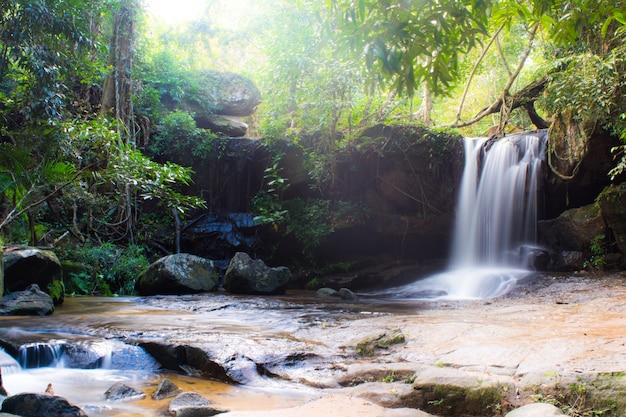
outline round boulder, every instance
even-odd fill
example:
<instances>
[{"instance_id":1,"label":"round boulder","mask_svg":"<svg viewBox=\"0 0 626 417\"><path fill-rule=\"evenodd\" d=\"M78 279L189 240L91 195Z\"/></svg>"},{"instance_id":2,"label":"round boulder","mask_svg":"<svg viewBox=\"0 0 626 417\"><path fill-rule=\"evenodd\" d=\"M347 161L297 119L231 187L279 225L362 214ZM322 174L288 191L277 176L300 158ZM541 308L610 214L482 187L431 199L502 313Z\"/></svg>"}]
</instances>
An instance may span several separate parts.
<instances>
[{"instance_id":1,"label":"round boulder","mask_svg":"<svg viewBox=\"0 0 626 417\"><path fill-rule=\"evenodd\" d=\"M55 281L60 281L62 276L61 262L53 251L29 247L20 247L18 248L8 249L4 251L4 284L5 290L11 292L24 290L32 284L37 284L40 288L45 290Z\"/></svg>"},{"instance_id":2,"label":"round boulder","mask_svg":"<svg viewBox=\"0 0 626 417\"><path fill-rule=\"evenodd\" d=\"M261 260L254 260L247 254L243 252L238 252L232 259L225 274L224 281L224 288L231 293L250 294L283 294L291 277L291 273L289 269L285 267L270 268Z\"/></svg>"},{"instance_id":3,"label":"round boulder","mask_svg":"<svg viewBox=\"0 0 626 417\"><path fill-rule=\"evenodd\" d=\"M160 259L155 262L139 275L136 286L137 291L143 295L170 294L184 294L206 292L214 291L217 287L219 278L216 270L213 261L190 254L173 254Z\"/></svg>"}]
</instances>

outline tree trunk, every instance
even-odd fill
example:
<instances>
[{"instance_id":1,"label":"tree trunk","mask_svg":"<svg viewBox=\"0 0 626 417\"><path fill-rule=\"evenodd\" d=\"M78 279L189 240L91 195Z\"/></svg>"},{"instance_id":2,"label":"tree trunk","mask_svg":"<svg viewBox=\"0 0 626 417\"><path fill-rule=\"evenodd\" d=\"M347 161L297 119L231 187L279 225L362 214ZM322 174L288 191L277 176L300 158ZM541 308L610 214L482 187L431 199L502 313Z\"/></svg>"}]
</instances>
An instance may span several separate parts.
<instances>
[{"instance_id":1,"label":"tree trunk","mask_svg":"<svg viewBox=\"0 0 626 417\"><path fill-rule=\"evenodd\" d=\"M423 83L423 88L422 103L418 112L418 120L425 124L429 126L433 124L432 118L431 118L433 106L433 102L432 93L427 83Z\"/></svg>"},{"instance_id":2,"label":"tree trunk","mask_svg":"<svg viewBox=\"0 0 626 417\"><path fill-rule=\"evenodd\" d=\"M135 32L135 11L137 7L136 0L124 0L116 13L108 60L108 65L111 69L104 82L102 98L101 115L112 115L124 126L120 126L120 133L124 137L134 139L132 117L133 113L132 100L132 69Z\"/></svg>"}]
</instances>

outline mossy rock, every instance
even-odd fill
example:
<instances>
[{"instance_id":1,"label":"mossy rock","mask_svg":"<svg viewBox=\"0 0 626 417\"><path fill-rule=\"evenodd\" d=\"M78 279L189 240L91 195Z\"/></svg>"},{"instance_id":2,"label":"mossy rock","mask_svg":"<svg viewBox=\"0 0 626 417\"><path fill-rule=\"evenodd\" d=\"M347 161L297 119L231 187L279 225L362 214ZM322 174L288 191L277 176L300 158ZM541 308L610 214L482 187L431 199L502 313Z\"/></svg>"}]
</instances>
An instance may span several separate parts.
<instances>
[{"instance_id":1,"label":"mossy rock","mask_svg":"<svg viewBox=\"0 0 626 417\"><path fill-rule=\"evenodd\" d=\"M357 353L361 356L374 356L377 350L388 349L391 345L404 343L406 339L404 333L399 328L391 331L368 337L357 343L356 348Z\"/></svg>"}]
</instances>

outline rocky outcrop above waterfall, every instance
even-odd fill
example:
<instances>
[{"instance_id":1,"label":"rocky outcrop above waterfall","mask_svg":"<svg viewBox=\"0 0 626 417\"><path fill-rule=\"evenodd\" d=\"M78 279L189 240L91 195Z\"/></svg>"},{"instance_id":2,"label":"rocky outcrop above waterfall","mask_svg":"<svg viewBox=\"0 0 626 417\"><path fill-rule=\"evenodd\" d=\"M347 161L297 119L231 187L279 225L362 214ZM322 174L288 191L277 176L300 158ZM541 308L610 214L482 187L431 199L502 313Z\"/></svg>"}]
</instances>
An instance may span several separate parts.
<instances>
[{"instance_id":1,"label":"rocky outcrop above waterfall","mask_svg":"<svg viewBox=\"0 0 626 417\"><path fill-rule=\"evenodd\" d=\"M62 283L62 273L61 264L55 253L49 250L30 247L16 247L5 250L4 255L4 284L5 290L11 292L24 290L32 284L37 284L40 289L47 290L53 287L55 282ZM63 292L61 291L54 300L56 304L61 304Z\"/></svg>"},{"instance_id":2,"label":"rocky outcrop above waterfall","mask_svg":"<svg viewBox=\"0 0 626 417\"><path fill-rule=\"evenodd\" d=\"M561 123L557 129L551 128L549 138L547 153L548 165L544 196L545 218L553 218L570 208L574 208L592 204L604 187L610 184L609 172L615 165L615 157L611 149L620 144L619 139L598 130L592 134L586 133L575 124Z\"/></svg>"},{"instance_id":3,"label":"rocky outcrop above waterfall","mask_svg":"<svg viewBox=\"0 0 626 417\"><path fill-rule=\"evenodd\" d=\"M231 293L250 294L280 294L284 293L291 277L291 273L289 269L283 266L280 267L270 268L260 259L254 260L247 254L243 252L238 252L231 260L224 277L224 288Z\"/></svg>"},{"instance_id":4,"label":"rocky outcrop above waterfall","mask_svg":"<svg viewBox=\"0 0 626 417\"><path fill-rule=\"evenodd\" d=\"M3 297L0 303L0 315L37 315L42 316L54 313L54 303L51 297L40 289L37 284L33 284L23 291L17 291L9 294Z\"/></svg>"},{"instance_id":5,"label":"rocky outcrop above waterfall","mask_svg":"<svg viewBox=\"0 0 626 417\"><path fill-rule=\"evenodd\" d=\"M187 91L181 101L168 97L164 97L164 105L171 110L182 110L193 114L199 128L207 128L216 133L222 133L228 136L235 137L245 136L248 126L239 118L252 115L261 101L261 93L250 79L235 73L227 73L210 70L204 70L193 74L195 85L199 86L198 91Z\"/></svg>"},{"instance_id":6,"label":"rocky outcrop above waterfall","mask_svg":"<svg viewBox=\"0 0 626 417\"><path fill-rule=\"evenodd\" d=\"M139 276L136 284L136 288L139 293L143 295L168 294L185 294L214 291L218 285L219 278L213 262L210 260L189 254L176 254L167 256L158 260L152 264L144 271Z\"/></svg>"},{"instance_id":7,"label":"rocky outcrop above waterfall","mask_svg":"<svg viewBox=\"0 0 626 417\"><path fill-rule=\"evenodd\" d=\"M88 415L80 408L72 404L66 399L62 397L48 394L28 393L23 393L8 397L3 402L1 411L4 413L9 413L21 416L48 416L71 417L88 417Z\"/></svg>"}]
</instances>

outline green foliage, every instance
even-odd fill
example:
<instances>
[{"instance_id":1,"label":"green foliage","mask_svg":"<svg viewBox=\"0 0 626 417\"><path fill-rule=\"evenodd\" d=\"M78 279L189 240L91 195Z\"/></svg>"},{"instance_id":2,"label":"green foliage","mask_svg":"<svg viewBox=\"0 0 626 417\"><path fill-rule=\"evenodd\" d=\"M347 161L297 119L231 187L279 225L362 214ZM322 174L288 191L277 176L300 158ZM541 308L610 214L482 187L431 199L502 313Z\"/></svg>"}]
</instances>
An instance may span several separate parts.
<instances>
[{"instance_id":1,"label":"green foliage","mask_svg":"<svg viewBox=\"0 0 626 417\"><path fill-rule=\"evenodd\" d=\"M68 252L65 258L86 266L85 270L76 269L69 273L68 292L79 295L101 295L110 296L115 294L120 295L129 295L134 293L135 282L138 275L150 265L144 254L144 248L136 245L124 247L117 246L111 243L104 243L99 245L88 244L78 250Z\"/></svg>"},{"instance_id":2,"label":"green foliage","mask_svg":"<svg viewBox=\"0 0 626 417\"><path fill-rule=\"evenodd\" d=\"M332 223L331 210L331 200L311 199L304 200L304 199L297 198L285 201L284 206L288 213L288 218L286 221L287 233L293 233L302 246L304 254L312 257L313 250L321 244L334 230Z\"/></svg>"},{"instance_id":3,"label":"green foliage","mask_svg":"<svg viewBox=\"0 0 626 417\"><path fill-rule=\"evenodd\" d=\"M589 259L584 262L583 266L587 269L594 271L602 270L606 264L606 256L607 252L606 247L606 238L605 234L598 234L593 238L589 248L591 255Z\"/></svg>"},{"instance_id":4,"label":"green foliage","mask_svg":"<svg viewBox=\"0 0 626 417\"><path fill-rule=\"evenodd\" d=\"M449 1L431 0L424 2L399 2L367 0L352 1L332 0L333 10L343 18L337 23L347 47L364 53L366 66L375 82L381 83L386 80L391 83L393 89L412 95L421 82L427 84L432 92L445 93L459 77L459 63L462 55L479 45L482 36L487 33L488 15L492 2L471 0Z\"/></svg>"},{"instance_id":5,"label":"green foliage","mask_svg":"<svg viewBox=\"0 0 626 417\"><path fill-rule=\"evenodd\" d=\"M8 112L15 115L20 114L27 119L34 120L40 118L49 122L60 120L71 101L74 83L82 81L89 82L95 72L102 69L94 59L94 55L85 52L97 50L98 46L92 29L95 22L114 5L116 1L83 0L79 1L25 0L7 0L0 3L0 92L4 93L9 100L1 100L8 105Z\"/></svg>"},{"instance_id":6,"label":"green foliage","mask_svg":"<svg viewBox=\"0 0 626 417\"><path fill-rule=\"evenodd\" d=\"M549 85L542 100L545 109L552 114L563 113L573 113L574 119L589 125L605 125L609 131L625 128L623 126L612 126L620 119L615 117L622 100L617 98L617 94L626 86L618 70L619 66L616 59L622 59L615 56L603 57L587 52L582 54L570 55L555 62L553 71L549 73Z\"/></svg>"},{"instance_id":7,"label":"green foliage","mask_svg":"<svg viewBox=\"0 0 626 417\"><path fill-rule=\"evenodd\" d=\"M288 180L281 175L282 167L280 167L280 160L285 154L281 152L277 152L272 157L269 165L264 171L265 189L260 191L253 199L253 207L257 214L253 220L258 224L271 224L277 230L280 223L284 222L287 216L288 211L283 205L282 195L289 186Z\"/></svg>"},{"instance_id":8,"label":"green foliage","mask_svg":"<svg viewBox=\"0 0 626 417\"><path fill-rule=\"evenodd\" d=\"M149 146L150 152L158 156L163 156L169 160L177 162L182 162L188 160L189 154L207 160L211 158L218 159L224 155L227 139L204 129L197 128L193 114L180 110L176 110L163 117L151 144Z\"/></svg>"}]
</instances>

